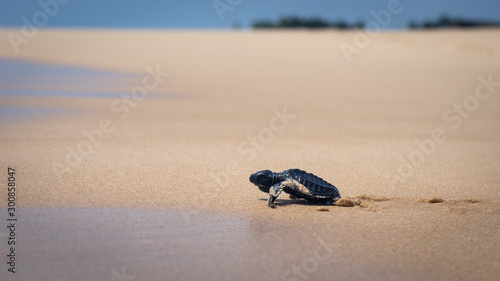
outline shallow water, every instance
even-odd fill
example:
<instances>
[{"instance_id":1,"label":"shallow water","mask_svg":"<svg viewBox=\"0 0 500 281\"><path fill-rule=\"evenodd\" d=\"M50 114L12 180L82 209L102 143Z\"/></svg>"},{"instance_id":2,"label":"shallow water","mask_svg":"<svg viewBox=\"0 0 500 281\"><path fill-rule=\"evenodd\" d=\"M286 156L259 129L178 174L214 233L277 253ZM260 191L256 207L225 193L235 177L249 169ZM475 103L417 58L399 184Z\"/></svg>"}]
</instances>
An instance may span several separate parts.
<instances>
[{"instance_id":1,"label":"shallow water","mask_svg":"<svg viewBox=\"0 0 500 281\"><path fill-rule=\"evenodd\" d=\"M133 73L106 70L68 65L60 65L0 58L0 97L17 98L120 98L125 94L129 94L130 90L136 83L140 83L141 75ZM41 117L49 115L73 112L68 109L57 107L52 108L42 107L5 106L0 104L0 122L8 122ZM178 95L168 94L150 95L149 98L178 98Z\"/></svg>"},{"instance_id":2,"label":"shallow water","mask_svg":"<svg viewBox=\"0 0 500 281\"><path fill-rule=\"evenodd\" d=\"M117 71L113 71L69 65L59 65L44 63L5 59L0 58L0 96L71 97L119 97L122 93L114 91L96 90L95 87L122 88L127 85L128 80L138 78L138 74Z\"/></svg>"},{"instance_id":3,"label":"shallow water","mask_svg":"<svg viewBox=\"0 0 500 281\"><path fill-rule=\"evenodd\" d=\"M57 90L44 90L22 89L0 89L0 96L12 96L35 97L64 97L103 98L120 98L125 92L114 92L92 91L70 90L63 90L65 91Z\"/></svg>"},{"instance_id":4,"label":"shallow water","mask_svg":"<svg viewBox=\"0 0 500 281\"><path fill-rule=\"evenodd\" d=\"M28 107L10 107L0 106L0 123L10 122L40 117L54 114L69 113L70 111L68 110L57 108Z\"/></svg>"},{"instance_id":5,"label":"shallow water","mask_svg":"<svg viewBox=\"0 0 500 281\"><path fill-rule=\"evenodd\" d=\"M0 75L4 76L7 75L16 75L30 77L44 76L61 77L61 79L72 77L92 77L96 78L100 77L111 78L119 78L134 77L135 75L130 73L117 71L105 70L98 69L79 66L61 65L37 62L9 59L5 58L0 58Z\"/></svg>"}]
</instances>

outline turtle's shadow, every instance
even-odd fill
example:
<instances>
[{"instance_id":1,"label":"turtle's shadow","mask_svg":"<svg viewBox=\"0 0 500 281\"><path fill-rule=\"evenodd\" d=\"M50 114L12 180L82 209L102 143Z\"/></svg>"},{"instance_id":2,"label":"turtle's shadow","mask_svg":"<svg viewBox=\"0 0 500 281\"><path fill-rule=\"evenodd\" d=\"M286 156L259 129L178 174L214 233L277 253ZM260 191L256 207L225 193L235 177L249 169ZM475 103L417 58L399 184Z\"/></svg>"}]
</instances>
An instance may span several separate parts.
<instances>
[{"instance_id":1,"label":"turtle's shadow","mask_svg":"<svg viewBox=\"0 0 500 281\"><path fill-rule=\"evenodd\" d=\"M332 206L332 204L327 203L313 202L309 202L303 199L278 199L274 202L276 206L284 206L295 205L314 206ZM260 201L264 201L266 202L269 200L261 198Z\"/></svg>"}]
</instances>

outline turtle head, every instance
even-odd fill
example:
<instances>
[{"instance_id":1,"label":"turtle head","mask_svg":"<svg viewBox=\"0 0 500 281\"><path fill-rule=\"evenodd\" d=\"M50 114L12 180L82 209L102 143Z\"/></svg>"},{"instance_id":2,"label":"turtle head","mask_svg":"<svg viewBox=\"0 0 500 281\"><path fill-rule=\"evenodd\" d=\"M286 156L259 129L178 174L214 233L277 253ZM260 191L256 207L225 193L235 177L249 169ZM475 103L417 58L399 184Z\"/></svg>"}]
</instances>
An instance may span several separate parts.
<instances>
[{"instance_id":1,"label":"turtle head","mask_svg":"<svg viewBox=\"0 0 500 281\"><path fill-rule=\"evenodd\" d=\"M251 175L249 179L252 183L256 185L262 192L268 193L270 188L273 186L274 182L274 174L272 171L268 170L262 170Z\"/></svg>"}]
</instances>

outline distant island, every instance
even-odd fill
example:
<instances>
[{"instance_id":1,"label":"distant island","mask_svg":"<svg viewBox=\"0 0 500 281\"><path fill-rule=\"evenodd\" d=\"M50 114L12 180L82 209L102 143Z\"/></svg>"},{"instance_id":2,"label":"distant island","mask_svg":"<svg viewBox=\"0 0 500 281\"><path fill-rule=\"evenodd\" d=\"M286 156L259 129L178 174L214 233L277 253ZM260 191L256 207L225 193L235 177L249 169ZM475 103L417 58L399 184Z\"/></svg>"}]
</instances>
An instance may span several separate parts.
<instances>
[{"instance_id":1,"label":"distant island","mask_svg":"<svg viewBox=\"0 0 500 281\"><path fill-rule=\"evenodd\" d=\"M334 21L330 21L317 17L306 18L302 18L297 16L284 16L274 22L270 20L258 20L254 22L252 27L255 29L270 28L307 28L311 29L328 28L345 29L349 29L358 28L363 29L366 22L360 21L351 24L343 20Z\"/></svg>"},{"instance_id":2,"label":"distant island","mask_svg":"<svg viewBox=\"0 0 500 281\"><path fill-rule=\"evenodd\" d=\"M407 28L414 29L427 29L450 28L466 28L489 27L500 27L500 22L493 22L480 20L468 19L464 19L456 17L449 17L445 15L439 17L439 18L435 20L425 20L421 23L414 21L410 21Z\"/></svg>"},{"instance_id":3,"label":"distant island","mask_svg":"<svg viewBox=\"0 0 500 281\"><path fill-rule=\"evenodd\" d=\"M254 29L291 29L295 28L316 29L337 29L341 30L352 29L364 29L366 24L362 19L355 22L348 22L342 19L334 21L330 21L317 17L284 16L275 21L269 20L257 20L253 22L252 27ZM449 17L444 15L434 20L429 20L427 19L420 22L413 20L409 22L407 27L410 29L428 29L451 28L467 28L490 27L500 27L500 22L495 22L454 17Z\"/></svg>"}]
</instances>

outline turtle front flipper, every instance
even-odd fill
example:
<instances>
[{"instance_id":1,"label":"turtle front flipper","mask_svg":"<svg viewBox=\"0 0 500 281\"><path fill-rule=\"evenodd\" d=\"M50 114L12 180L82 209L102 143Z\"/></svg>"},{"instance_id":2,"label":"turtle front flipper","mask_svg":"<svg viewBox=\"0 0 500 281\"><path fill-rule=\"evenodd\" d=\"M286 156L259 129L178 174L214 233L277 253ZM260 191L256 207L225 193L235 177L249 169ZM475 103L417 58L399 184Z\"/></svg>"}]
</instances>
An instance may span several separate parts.
<instances>
[{"instance_id":1,"label":"turtle front flipper","mask_svg":"<svg viewBox=\"0 0 500 281\"><path fill-rule=\"evenodd\" d=\"M275 208L275 204L274 203L275 201L281 193L283 189L283 187L281 183L277 183L270 188L269 193L270 196L268 202L268 207L273 208Z\"/></svg>"}]
</instances>

